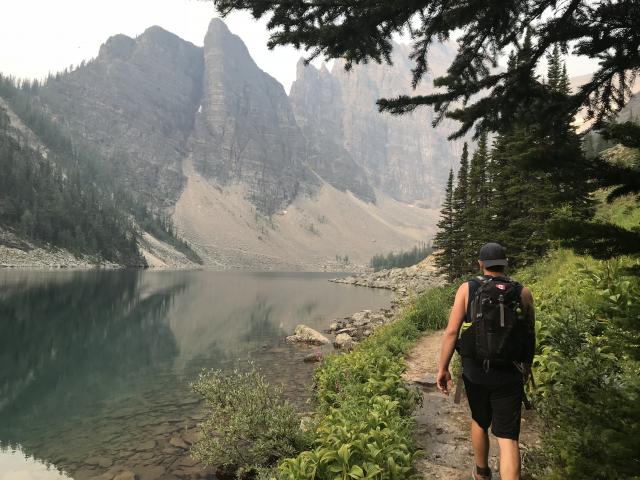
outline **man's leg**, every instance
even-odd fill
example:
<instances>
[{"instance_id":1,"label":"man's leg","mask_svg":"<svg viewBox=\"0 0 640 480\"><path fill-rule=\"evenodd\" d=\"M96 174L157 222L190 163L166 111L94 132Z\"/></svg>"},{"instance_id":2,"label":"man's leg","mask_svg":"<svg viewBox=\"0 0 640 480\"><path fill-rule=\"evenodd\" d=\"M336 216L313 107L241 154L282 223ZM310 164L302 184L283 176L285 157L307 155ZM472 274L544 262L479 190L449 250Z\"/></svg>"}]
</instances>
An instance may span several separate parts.
<instances>
[{"instance_id":1,"label":"man's leg","mask_svg":"<svg viewBox=\"0 0 640 480\"><path fill-rule=\"evenodd\" d=\"M492 412L489 397L489 389L485 386L472 383L463 375L469 406L472 412L471 433L471 438L474 451L475 466L474 469L474 478L481 480L490 478L491 472L488 466L489 440L487 431L491 423Z\"/></svg>"},{"instance_id":2,"label":"man's leg","mask_svg":"<svg viewBox=\"0 0 640 480\"><path fill-rule=\"evenodd\" d=\"M505 438L497 438L500 451L500 476L501 480L520 480L521 461L518 441Z\"/></svg>"},{"instance_id":3,"label":"man's leg","mask_svg":"<svg viewBox=\"0 0 640 480\"><path fill-rule=\"evenodd\" d=\"M500 452L500 480L520 480L521 461L518 441L521 421L521 410L523 395L523 386L521 382L515 382L498 387L492 391L491 400L493 415L491 428L498 441Z\"/></svg>"},{"instance_id":4,"label":"man's leg","mask_svg":"<svg viewBox=\"0 0 640 480\"><path fill-rule=\"evenodd\" d=\"M487 431L480 426L475 420L471 420L471 435L475 461L476 465L481 468L484 469L488 467L489 445L490 447L489 439Z\"/></svg>"}]
</instances>

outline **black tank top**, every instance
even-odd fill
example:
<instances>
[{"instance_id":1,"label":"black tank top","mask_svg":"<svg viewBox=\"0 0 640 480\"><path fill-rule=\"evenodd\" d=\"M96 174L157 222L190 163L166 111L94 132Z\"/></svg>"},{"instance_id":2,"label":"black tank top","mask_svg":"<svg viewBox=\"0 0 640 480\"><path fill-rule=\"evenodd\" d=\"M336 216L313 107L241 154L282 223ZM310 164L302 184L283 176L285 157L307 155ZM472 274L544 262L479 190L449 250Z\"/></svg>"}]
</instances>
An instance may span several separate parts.
<instances>
[{"instance_id":1,"label":"black tank top","mask_svg":"<svg viewBox=\"0 0 640 480\"><path fill-rule=\"evenodd\" d=\"M522 382L522 375L515 366L491 366L488 372L482 367L482 363L472 358L464 357L462 359L463 374L467 379L473 383L488 385L501 385L514 382ZM469 290L465 321L470 323L471 319L470 313L471 306L475 293L480 286L480 282L474 279L467 282ZM494 277L497 278L507 278L505 277Z\"/></svg>"}]
</instances>

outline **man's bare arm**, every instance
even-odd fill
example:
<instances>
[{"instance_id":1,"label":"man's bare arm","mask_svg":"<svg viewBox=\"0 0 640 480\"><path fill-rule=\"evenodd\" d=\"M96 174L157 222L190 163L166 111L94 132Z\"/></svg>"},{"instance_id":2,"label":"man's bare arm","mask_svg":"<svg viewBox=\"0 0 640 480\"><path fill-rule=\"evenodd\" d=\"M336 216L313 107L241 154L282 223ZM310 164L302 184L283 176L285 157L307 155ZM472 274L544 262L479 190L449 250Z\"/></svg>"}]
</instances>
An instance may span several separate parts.
<instances>
[{"instance_id":1,"label":"man's bare arm","mask_svg":"<svg viewBox=\"0 0 640 480\"><path fill-rule=\"evenodd\" d=\"M459 332L466 315L466 309L468 297L468 284L464 283L458 288L447 326L443 335L441 347L440 358L438 366L437 388L444 393L449 394L448 385L451 379L449 368L450 362L455 350L455 347Z\"/></svg>"}]
</instances>

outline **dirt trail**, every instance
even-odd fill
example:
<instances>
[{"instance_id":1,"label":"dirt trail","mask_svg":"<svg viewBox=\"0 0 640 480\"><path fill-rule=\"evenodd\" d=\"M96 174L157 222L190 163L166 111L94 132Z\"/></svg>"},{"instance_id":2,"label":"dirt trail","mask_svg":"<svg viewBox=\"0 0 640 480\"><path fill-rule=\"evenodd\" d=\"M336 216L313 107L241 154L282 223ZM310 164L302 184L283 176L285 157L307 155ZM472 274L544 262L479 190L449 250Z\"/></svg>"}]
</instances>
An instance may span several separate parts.
<instances>
[{"instance_id":1,"label":"dirt trail","mask_svg":"<svg viewBox=\"0 0 640 480\"><path fill-rule=\"evenodd\" d=\"M424 451L424 456L418 462L417 467L425 479L468 480L472 477L470 473L473 466L473 454L469 434L470 415L464 393L460 405L453 403L453 394L447 397L438 392L435 386L435 381L442 330L422 337L407 358L407 369L405 376L407 381L421 387L423 394L423 406L416 414L415 438L418 444ZM523 450L536 441L537 437L529 412L524 411L520 443ZM498 470L498 444L491 434L490 466L494 472L494 479L499 479Z\"/></svg>"}]
</instances>

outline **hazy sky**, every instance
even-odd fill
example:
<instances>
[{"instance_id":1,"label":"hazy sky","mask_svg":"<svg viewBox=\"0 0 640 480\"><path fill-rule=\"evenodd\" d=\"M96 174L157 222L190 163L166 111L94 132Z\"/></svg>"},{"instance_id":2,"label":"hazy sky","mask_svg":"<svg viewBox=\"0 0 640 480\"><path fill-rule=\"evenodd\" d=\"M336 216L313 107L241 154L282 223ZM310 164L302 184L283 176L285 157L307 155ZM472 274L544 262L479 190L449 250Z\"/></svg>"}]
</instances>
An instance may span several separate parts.
<instances>
[{"instance_id":1,"label":"hazy sky","mask_svg":"<svg viewBox=\"0 0 640 480\"><path fill-rule=\"evenodd\" d=\"M45 77L49 71L55 72L68 66L96 56L100 46L109 37L118 33L134 36L138 35L151 25L158 25L201 47L210 19L216 15L212 2L191 0L2 0L2 14L0 18L0 71L20 77ZM247 45L256 63L288 88L295 77L295 66L302 53L290 47L281 47L269 52L266 46L268 35L264 21L257 22L247 13L234 13L225 20L231 31L239 35Z\"/></svg>"},{"instance_id":2,"label":"hazy sky","mask_svg":"<svg viewBox=\"0 0 640 480\"><path fill-rule=\"evenodd\" d=\"M200 0L1 0L3 4L0 20L0 72L26 78L40 77L96 56L100 45L109 37L118 33L136 36L152 25L158 25L201 47L210 20L215 14L213 3ZM234 13L225 20L229 28L243 39L257 64L264 70L279 80L287 91L295 76L295 64L302 54L291 47L279 47L270 52L266 47L268 35L264 21L257 22L247 13ZM570 59L568 66L570 75L580 75L595 70L594 63L578 59Z\"/></svg>"}]
</instances>

